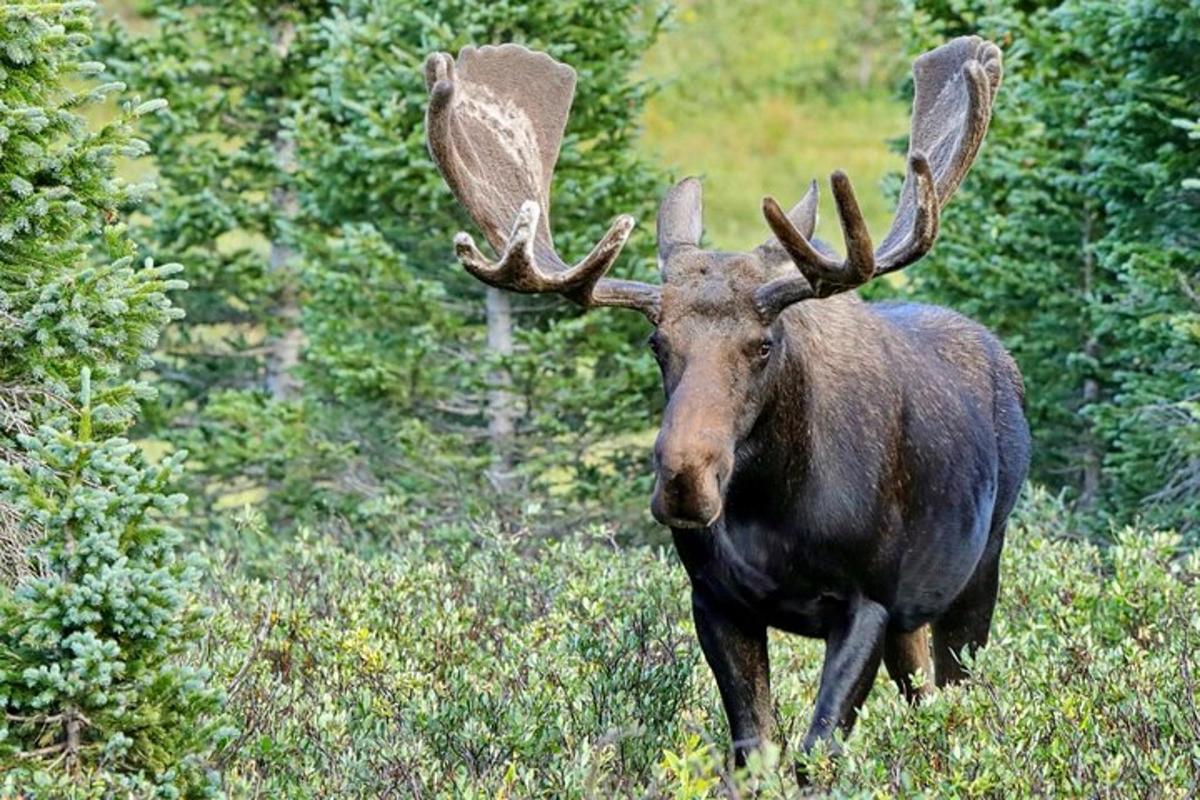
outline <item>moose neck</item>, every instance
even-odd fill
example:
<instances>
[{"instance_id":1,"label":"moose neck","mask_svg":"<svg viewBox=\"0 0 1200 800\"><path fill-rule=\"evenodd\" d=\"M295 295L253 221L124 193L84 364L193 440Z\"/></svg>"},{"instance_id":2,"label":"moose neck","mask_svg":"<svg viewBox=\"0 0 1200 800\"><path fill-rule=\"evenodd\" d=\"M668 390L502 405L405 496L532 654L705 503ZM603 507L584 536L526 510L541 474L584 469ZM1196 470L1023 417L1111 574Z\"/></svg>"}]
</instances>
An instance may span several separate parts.
<instances>
[{"instance_id":1,"label":"moose neck","mask_svg":"<svg viewBox=\"0 0 1200 800\"><path fill-rule=\"evenodd\" d=\"M860 414L863 399L896 390L894 386L880 385L878 367L884 360L877 332L878 321L867 305L853 293L824 300L798 304L784 312L784 360L753 430L738 447L730 489L730 510L736 514L743 505L753 513L791 516L795 510L777 504L812 496L812 490L829 481L821 474L838 472L846 459L838 456L862 442L861 426L869 421ZM878 464L878 453L863 454Z\"/></svg>"}]
</instances>

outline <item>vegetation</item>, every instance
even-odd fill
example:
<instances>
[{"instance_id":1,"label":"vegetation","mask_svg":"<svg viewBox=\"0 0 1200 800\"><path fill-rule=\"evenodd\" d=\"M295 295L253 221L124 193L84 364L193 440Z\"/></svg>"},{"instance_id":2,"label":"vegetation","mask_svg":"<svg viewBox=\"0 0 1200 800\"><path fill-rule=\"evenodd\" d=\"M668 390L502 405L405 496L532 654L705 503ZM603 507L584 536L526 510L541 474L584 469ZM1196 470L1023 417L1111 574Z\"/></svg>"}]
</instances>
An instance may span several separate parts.
<instances>
[{"instance_id":1,"label":"vegetation","mask_svg":"<svg viewBox=\"0 0 1200 800\"><path fill-rule=\"evenodd\" d=\"M840 759L819 752L804 763L813 792L834 796L1190 796L1200 784L1200 721L1193 654L1200 625L1200 414L1199 410L1200 7L1194 1L952 0L769 3L682 0L670 16L654 2L339 0L299 3L162 0L103 3L116 17L92 43L93 3L11 0L0 8L0 697L0 798L151 797L778 797L798 794L792 767L817 681L817 643L773 634L773 683L786 743L735 775L727 768L725 718L692 630L685 574L649 520L647 455L662 393L637 315L579 313L564 302L488 296L454 264L447 243L463 223L424 149L422 57L431 50L510 39L551 51L581 73L552 203L561 252L579 255L620 211L641 221L617 272L645 278L654 272L652 220L670 171L705 174L712 244L744 248L765 238L760 196L796 197L807 181L839 166L854 175L873 232L887 228L889 173L902 165L887 143L905 131L908 56L960 32L978 32L1004 45L1007 75L988 143L946 215L935 254L884 291L948 304L996 328L1021 362L1039 455L1038 474L1010 529L993 642L972 665L974 679L910 710L882 677Z\"/></svg>"},{"instance_id":2,"label":"vegetation","mask_svg":"<svg viewBox=\"0 0 1200 800\"><path fill-rule=\"evenodd\" d=\"M384 553L366 554L317 539L300 539L254 565L262 576L215 583L214 654L225 677L238 673L230 707L243 733L228 758L232 794L263 797L384 796L441 797L746 797L757 784L765 797L794 796L797 790L791 763L805 729L820 667L819 642L772 634L773 688L790 750L772 754L742 776L725 769L727 732L714 684L694 642L685 576L672 555L657 549L620 546L594 532L557 541L457 527L400 535ZM1195 653L1200 605L1200 557L1178 558L1179 537L1125 529L1108 550L1079 542L1077 523L1057 499L1035 491L1013 521L992 645L980 654L972 683L943 692L912 710L882 672L843 759L815 756L807 767L815 789L833 796L1040 796L1183 797L1200 776L1200 742Z\"/></svg>"},{"instance_id":3,"label":"vegetation","mask_svg":"<svg viewBox=\"0 0 1200 800\"><path fill-rule=\"evenodd\" d=\"M141 156L147 148L132 129L138 117L158 111L161 102L126 103L111 124L91 128L79 111L121 91L120 83L81 83L104 69L86 56L92 21L90 3L56 4L17 1L0 8L0 170L5 193L0 208L0 541L0 701L6 712L0 719L0 795L111 796L115 793L196 795L217 786L206 760L217 742L210 715L218 709L219 690L207 686L205 669L184 666L178 657L197 637L202 622L194 594L199 571L176 553L180 535L167 522L184 498L171 492L183 453L153 465L125 437L138 403L151 390L129 372L143 364L162 327L178 314L164 295L185 285L171 276L180 268L141 260L118 215L145 190L113 179L116 158Z\"/></svg>"},{"instance_id":4,"label":"vegetation","mask_svg":"<svg viewBox=\"0 0 1200 800\"><path fill-rule=\"evenodd\" d=\"M915 295L953 306L995 328L1005 339L1026 375L1031 423L1037 442L1036 479L1069 488L1081 507L1103 520L1128 521L1139 516L1194 537L1200 533L1200 294L1199 193L1193 178L1200 170L1200 151L1187 133L1200 108L1200 5L1190 1L1113 3L1072 0L1058 4L1013 2L927 3L909 19L915 49L968 29L1007 44L1004 94L982 158L948 213L935 256L909 275Z\"/></svg>"},{"instance_id":5,"label":"vegetation","mask_svg":"<svg viewBox=\"0 0 1200 800\"><path fill-rule=\"evenodd\" d=\"M157 257L188 263L193 289L182 301L189 320L173 328L155 364L164 391L147 431L173 448L189 448L196 525L220 528L220 509L255 501L282 532L301 522L367 534L404 516L423 520L526 509L528 496L554 498L547 510L584 518L601 507L628 518L642 487L639 445L614 435L651 427L657 390L652 360L644 351L644 323L614 316L583 318L565 302L515 301L498 291L488 296L457 267L448 242L464 226L425 149L423 57L436 49L456 50L471 42L520 41L570 60L582 76L555 184L554 210L565 254L583 253L618 211L652 220L664 179L631 148L644 87L631 72L657 32L658 21L636 2L442 3L433 12L416 0L321 4L269 4L160 0L142 5L154 27L142 36L116 28L105 52L133 88L171 98L171 108L150 127L163 190L147 209L146 238ZM623 264L635 273L653 269L651 226L644 224ZM601 474L609 476L602 494L592 488Z\"/></svg>"},{"instance_id":6,"label":"vegetation","mask_svg":"<svg viewBox=\"0 0 1200 800\"><path fill-rule=\"evenodd\" d=\"M831 241L841 241L827 177L836 168L847 172L860 190L862 209L872 230L881 236L890 224L894 205L880 188L886 176L903 168L902 160L888 149L887 140L907 133L908 109L894 91L908 67L897 21L900 4L889 0L855 0L839 3L689 0L680 4L669 29L647 54L643 71L660 83L662 89L647 99L640 148L684 175L697 174L704 178L707 233L712 245L729 250L753 248L768 236L761 212L762 196L773 195L786 205L797 202L811 179L819 178L823 196L818 234Z\"/></svg>"}]
</instances>

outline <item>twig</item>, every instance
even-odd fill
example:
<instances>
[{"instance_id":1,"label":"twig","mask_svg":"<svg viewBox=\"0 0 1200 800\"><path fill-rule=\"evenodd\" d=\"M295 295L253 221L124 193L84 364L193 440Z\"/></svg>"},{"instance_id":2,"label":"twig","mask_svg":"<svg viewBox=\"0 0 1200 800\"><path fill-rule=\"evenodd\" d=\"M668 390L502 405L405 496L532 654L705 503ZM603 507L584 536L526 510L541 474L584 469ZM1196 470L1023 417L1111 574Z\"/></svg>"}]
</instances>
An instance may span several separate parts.
<instances>
[{"instance_id":1,"label":"twig","mask_svg":"<svg viewBox=\"0 0 1200 800\"><path fill-rule=\"evenodd\" d=\"M237 694L252 665L256 660L274 624L273 615L276 588L274 584L272 589L262 621L256 634L254 642L243 663L230 683L227 695L232 698Z\"/></svg>"}]
</instances>

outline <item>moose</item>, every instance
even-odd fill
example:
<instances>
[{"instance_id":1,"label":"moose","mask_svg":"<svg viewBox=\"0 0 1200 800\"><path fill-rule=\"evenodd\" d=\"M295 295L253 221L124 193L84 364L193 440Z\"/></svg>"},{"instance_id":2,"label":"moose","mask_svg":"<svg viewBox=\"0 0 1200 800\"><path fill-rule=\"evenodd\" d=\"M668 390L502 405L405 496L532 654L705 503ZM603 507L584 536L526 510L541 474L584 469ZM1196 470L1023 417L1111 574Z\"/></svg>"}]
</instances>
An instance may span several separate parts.
<instances>
[{"instance_id":1,"label":"moose","mask_svg":"<svg viewBox=\"0 0 1200 800\"><path fill-rule=\"evenodd\" d=\"M464 48L457 57L437 52L426 60L428 147L446 182L499 257L491 261L465 232L455 237L455 254L469 273L490 286L522 293L557 293L585 308L616 306L640 311L655 329L649 343L660 367L667 401L654 451L653 517L669 529L689 579L695 628L728 717L736 762L774 735L767 639L768 627L825 640L825 653L813 718L802 743L805 750L849 733L883 662L904 697L914 703L933 688L966 678L963 656L986 644L995 606L1006 523L1027 474L1032 443L1023 410L1023 380L1013 360L992 333L949 309L909 303L865 303L854 290L873 279L911 265L928 253L937 239L941 210L965 177L984 139L1001 76L1001 50L976 36L956 38L918 58L906 173L893 223L878 249L873 245L847 175L834 171L831 182L847 256L813 237L819 198L815 180L789 213L768 196L761 206L772 236L748 254L702 250L701 185L690 177L668 189L657 216L657 242L661 285L605 277L635 225L630 215L619 216L591 252L575 265L563 261L553 246L548 216L551 180L574 91L575 70L546 55L513 44Z\"/></svg>"}]
</instances>

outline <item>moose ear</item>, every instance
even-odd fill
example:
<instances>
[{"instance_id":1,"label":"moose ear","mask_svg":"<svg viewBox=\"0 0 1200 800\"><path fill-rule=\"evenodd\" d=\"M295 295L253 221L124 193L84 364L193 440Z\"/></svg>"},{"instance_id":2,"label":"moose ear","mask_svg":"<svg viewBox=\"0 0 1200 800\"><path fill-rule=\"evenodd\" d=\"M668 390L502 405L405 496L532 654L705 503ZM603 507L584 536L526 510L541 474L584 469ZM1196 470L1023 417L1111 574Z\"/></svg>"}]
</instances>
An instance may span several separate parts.
<instances>
[{"instance_id":1,"label":"moose ear","mask_svg":"<svg viewBox=\"0 0 1200 800\"><path fill-rule=\"evenodd\" d=\"M807 238L811 239L816 226L819 197L817 182L813 179L801 201L788 212L787 219ZM788 260L790 256L777 237L771 236L754 250L766 264L774 264Z\"/></svg>"},{"instance_id":2,"label":"moose ear","mask_svg":"<svg viewBox=\"0 0 1200 800\"><path fill-rule=\"evenodd\" d=\"M657 238L660 263L665 264L672 253L681 246L698 246L701 238L702 230L702 193L700 181L694 177L688 177L675 184L667 193L661 203L657 219Z\"/></svg>"}]
</instances>

